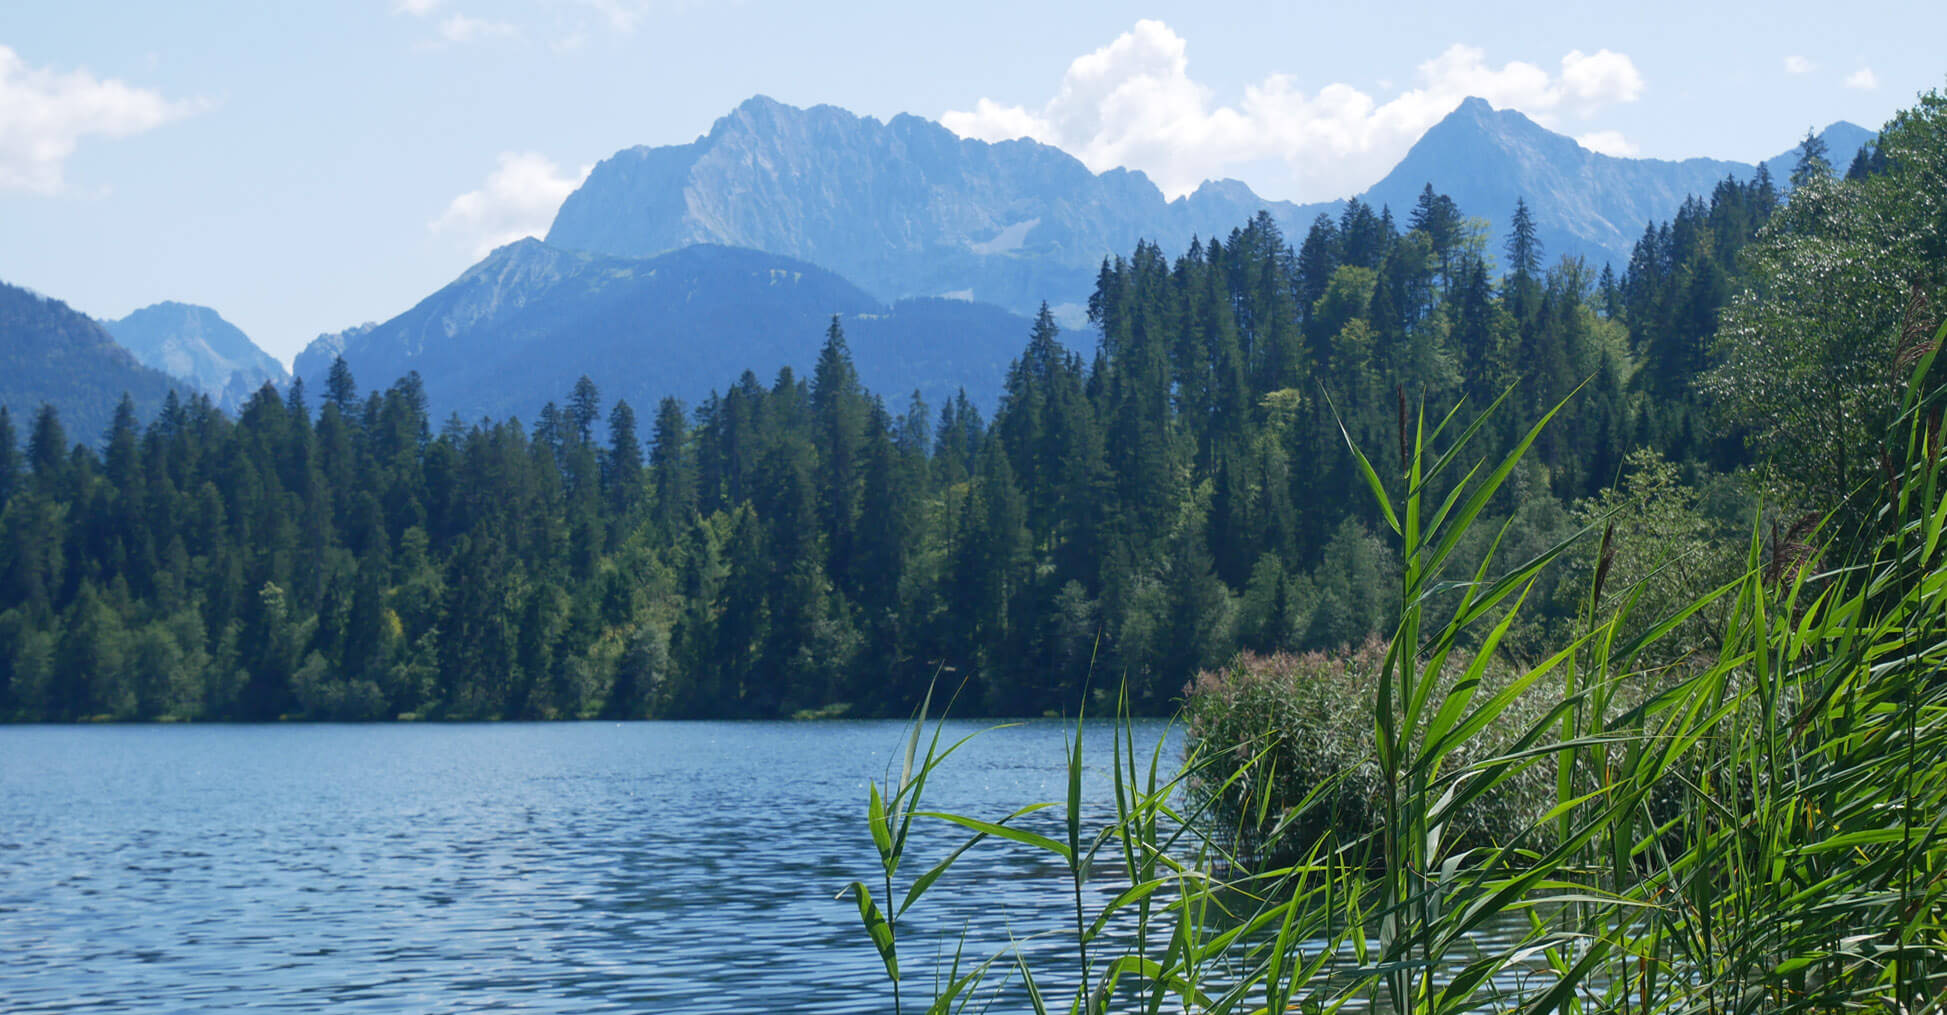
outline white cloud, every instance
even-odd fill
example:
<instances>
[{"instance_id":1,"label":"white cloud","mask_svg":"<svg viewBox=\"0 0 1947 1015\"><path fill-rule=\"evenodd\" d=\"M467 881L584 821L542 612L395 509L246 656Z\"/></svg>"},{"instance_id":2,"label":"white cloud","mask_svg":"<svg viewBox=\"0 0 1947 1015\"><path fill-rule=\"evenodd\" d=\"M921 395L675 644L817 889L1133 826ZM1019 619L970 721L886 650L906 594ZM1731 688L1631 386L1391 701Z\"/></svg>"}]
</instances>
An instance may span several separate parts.
<instances>
[{"instance_id":1,"label":"white cloud","mask_svg":"<svg viewBox=\"0 0 1947 1015\"><path fill-rule=\"evenodd\" d=\"M480 256L500 246L527 236L537 236L545 232L563 200L584 180L592 167L585 166L571 176L546 157L534 152L505 152L498 156L497 165L480 188L459 195L452 200L443 214L428 225L436 233L453 236L465 244L474 256Z\"/></svg>"},{"instance_id":2,"label":"white cloud","mask_svg":"<svg viewBox=\"0 0 1947 1015\"><path fill-rule=\"evenodd\" d=\"M65 72L30 67L10 48L0 44L0 190L12 189L52 195L64 189L64 164L84 136L123 137L147 131L200 110L202 103L170 101L154 90L133 87L113 79L98 79L84 69Z\"/></svg>"},{"instance_id":3,"label":"white cloud","mask_svg":"<svg viewBox=\"0 0 1947 1015\"><path fill-rule=\"evenodd\" d=\"M516 30L509 23L473 18L456 12L443 19L438 26L442 38L451 43L464 43L488 37L510 38L516 35Z\"/></svg>"},{"instance_id":4,"label":"white cloud","mask_svg":"<svg viewBox=\"0 0 1947 1015\"><path fill-rule=\"evenodd\" d=\"M1516 107L1547 124L1559 113L1585 117L1606 106L1637 99L1645 83L1629 57L1604 49L1588 55L1574 50L1562 58L1558 74L1519 60L1492 67L1480 49L1457 44L1417 68L1415 86L1383 101L1351 85L1336 82L1307 95L1288 74L1272 74L1246 88L1237 105L1215 105L1211 90L1190 77L1186 41L1160 20L1144 20L1106 46L1073 60L1053 97L1038 108L1004 105L982 97L971 110L947 112L940 121L962 136L993 140L1027 136L1064 148L1097 172L1118 165L1145 171L1170 197L1181 195L1237 166L1269 162L1282 165L1290 176L1266 188L1281 196L1317 199L1345 196L1373 182L1425 131L1469 96L1479 96L1499 107Z\"/></svg>"},{"instance_id":5,"label":"white cloud","mask_svg":"<svg viewBox=\"0 0 1947 1015\"><path fill-rule=\"evenodd\" d=\"M1816 69L1816 65L1806 57L1794 54L1784 58L1784 68L1788 73L1798 75L1809 73Z\"/></svg>"},{"instance_id":6,"label":"white cloud","mask_svg":"<svg viewBox=\"0 0 1947 1015\"><path fill-rule=\"evenodd\" d=\"M634 31L646 11L646 4L635 0L580 0L580 3L608 24L609 28L620 34L628 34Z\"/></svg>"},{"instance_id":7,"label":"white cloud","mask_svg":"<svg viewBox=\"0 0 1947 1015\"><path fill-rule=\"evenodd\" d=\"M1643 79L1628 56L1605 49L1586 55L1575 49L1563 57L1560 85L1566 100L1580 104L1585 115L1607 104L1632 102L1640 97L1646 87Z\"/></svg>"},{"instance_id":8,"label":"white cloud","mask_svg":"<svg viewBox=\"0 0 1947 1015\"><path fill-rule=\"evenodd\" d=\"M1877 76L1869 67L1862 67L1844 79L1844 85L1848 88L1860 90L1875 90L1878 86Z\"/></svg>"},{"instance_id":9,"label":"white cloud","mask_svg":"<svg viewBox=\"0 0 1947 1015\"><path fill-rule=\"evenodd\" d=\"M1626 138L1617 130L1600 130L1578 136L1576 140L1582 147L1601 154L1622 157L1634 157L1640 150L1637 145Z\"/></svg>"},{"instance_id":10,"label":"white cloud","mask_svg":"<svg viewBox=\"0 0 1947 1015\"><path fill-rule=\"evenodd\" d=\"M520 34L515 26L508 22L474 17L459 11L454 11L438 19L435 26L440 42L448 44L463 44L490 38L515 38ZM430 19L444 6L444 0L394 0L392 12L422 19ZM436 48L440 43L421 44Z\"/></svg>"}]
</instances>

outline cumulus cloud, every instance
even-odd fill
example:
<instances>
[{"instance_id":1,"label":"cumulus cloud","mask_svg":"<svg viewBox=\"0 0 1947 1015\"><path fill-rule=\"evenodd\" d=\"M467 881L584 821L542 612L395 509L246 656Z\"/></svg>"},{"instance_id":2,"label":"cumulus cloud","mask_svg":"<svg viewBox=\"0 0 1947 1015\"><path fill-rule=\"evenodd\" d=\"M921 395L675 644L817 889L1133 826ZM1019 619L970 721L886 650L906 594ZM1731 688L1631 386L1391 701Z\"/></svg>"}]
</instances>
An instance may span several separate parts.
<instances>
[{"instance_id":1,"label":"cumulus cloud","mask_svg":"<svg viewBox=\"0 0 1947 1015\"><path fill-rule=\"evenodd\" d=\"M1794 54L1784 58L1784 67L1787 73L1798 75L1809 73L1816 69L1816 65L1806 57Z\"/></svg>"},{"instance_id":2,"label":"cumulus cloud","mask_svg":"<svg viewBox=\"0 0 1947 1015\"><path fill-rule=\"evenodd\" d=\"M1560 88L1566 102L1577 104L1585 116L1608 104L1633 102L1641 96L1645 87L1644 80L1628 56L1604 49L1592 54L1584 54L1578 50L1572 50L1561 60Z\"/></svg>"},{"instance_id":3,"label":"cumulus cloud","mask_svg":"<svg viewBox=\"0 0 1947 1015\"><path fill-rule=\"evenodd\" d=\"M609 28L618 33L628 34L634 31L646 12L646 4L637 0L578 0L581 4L607 24Z\"/></svg>"},{"instance_id":4,"label":"cumulus cloud","mask_svg":"<svg viewBox=\"0 0 1947 1015\"><path fill-rule=\"evenodd\" d=\"M1639 152L1638 146L1623 136L1618 130L1602 130L1583 134L1576 138L1577 143L1587 149L1602 154L1621 157L1633 157Z\"/></svg>"},{"instance_id":5,"label":"cumulus cloud","mask_svg":"<svg viewBox=\"0 0 1947 1015\"><path fill-rule=\"evenodd\" d=\"M962 136L990 140L1029 137L1064 148L1096 171L1120 165L1144 171L1170 196L1180 195L1236 166L1267 163L1281 165L1290 175L1266 189L1305 199L1337 198L1371 183L1425 131L1469 96L1479 96L1499 107L1514 107L1550 125L1562 114L1585 118L1610 105L1636 100L1645 89L1643 78L1628 56L1603 49L1591 54L1571 50L1554 72L1519 60L1492 66L1481 49L1457 44L1416 68L1415 85L1383 101L1349 84L1334 83L1308 94L1287 74L1272 74L1246 87L1240 103L1217 105L1210 89L1190 76L1186 41L1162 21L1143 20L1109 44L1072 62L1053 97L1037 108L1004 105L982 97L971 109L946 112L940 121Z\"/></svg>"},{"instance_id":6,"label":"cumulus cloud","mask_svg":"<svg viewBox=\"0 0 1947 1015\"><path fill-rule=\"evenodd\" d=\"M489 37L510 38L516 35L516 29L508 23L474 18L456 12L441 20L439 27L440 36L448 42L463 43Z\"/></svg>"},{"instance_id":7,"label":"cumulus cloud","mask_svg":"<svg viewBox=\"0 0 1947 1015\"><path fill-rule=\"evenodd\" d=\"M457 238L477 257L514 240L544 233L563 200L584 180L592 167L585 166L571 176L545 156L531 152L503 152L482 186L453 198L444 213L428 225L433 232Z\"/></svg>"},{"instance_id":8,"label":"cumulus cloud","mask_svg":"<svg viewBox=\"0 0 1947 1015\"><path fill-rule=\"evenodd\" d=\"M171 101L152 90L133 87L115 79L98 79L86 70L62 72L28 66L12 49L0 44L0 188L47 194L59 193L64 187L64 163L84 137L123 137L147 131L197 111L201 103Z\"/></svg>"},{"instance_id":9,"label":"cumulus cloud","mask_svg":"<svg viewBox=\"0 0 1947 1015\"><path fill-rule=\"evenodd\" d=\"M1844 79L1844 85L1848 88L1860 90L1875 90L1878 86L1877 77L1873 70L1868 67L1862 67Z\"/></svg>"},{"instance_id":10,"label":"cumulus cloud","mask_svg":"<svg viewBox=\"0 0 1947 1015\"><path fill-rule=\"evenodd\" d=\"M456 10L438 18L434 25L439 41L426 44L435 48L443 43L458 45L486 39L518 37L520 31L510 22L480 18ZM393 13L431 21L444 6L444 0L394 0Z\"/></svg>"}]
</instances>

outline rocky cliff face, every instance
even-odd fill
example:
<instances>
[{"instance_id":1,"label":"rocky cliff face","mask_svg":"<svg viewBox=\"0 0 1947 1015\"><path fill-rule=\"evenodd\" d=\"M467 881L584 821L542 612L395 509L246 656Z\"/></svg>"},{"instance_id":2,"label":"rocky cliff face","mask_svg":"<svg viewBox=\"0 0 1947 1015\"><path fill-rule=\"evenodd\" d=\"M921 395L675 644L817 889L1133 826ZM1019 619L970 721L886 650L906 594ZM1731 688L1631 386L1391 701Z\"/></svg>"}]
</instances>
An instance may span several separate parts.
<instances>
[{"instance_id":1,"label":"rocky cliff face","mask_svg":"<svg viewBox=\"0 0 1947 1015\"><path fill-rule=\"evenodd\" d=\"M176 302L162 302L136 311L120 320L101 322L116 341L133 353L140 362L186 382L215 399L221 407L233 410L266 382L282 387L290 378L282 364L259 348L241 331L210 308Z\"/></svg>"},{"instance_id":2,"label":"rocky cliff face","mask_svg":"<svg viewBox=\"0 0 1947 1015\"><path fill-rule=\"evenodd\" d=\"M1337 214L1344 202L1304 205L1263 199L1237 180L1214 181L1171 202L1141 173L1115 170L1096 175L1067 153L1032 141L984 142L959 138L937 123L905 114L884 123L826 105L802 110L760 96L746 102L689 145L629 148L602 162L564 203L547 238L551 245L633 258L700 243L737 245L798 258L835 271L881 299L952 294L1030 313L1043 299L1062 308L1074 324L1103 257L1127 254L1141 238L1178 252L1195 236L1224 235L1263 210L1297 243L1316 214ZM1671 218L1687 195L1705 195L1727 175L1750 176L1754 165L1705 158L1678 162L1600 156L1518 114L1471 98L1428 132L1394 171L1358 198L1403 220L1427 183L1452 197L1466 214L1487 220L1496 247L1518 197L1530 204L1549 255L1571 254L1622 265L1647 222ZM1842 171L1866 132L1845 123L1830 128L1833 161Z\"/></svg>"},{"instance_id":3,"label":"rocky cliff face","mask_svg":"<svg viewBox=\"0 0 1947 1015\"><path fill-rule=\"evenodd\" d=\"M1119 170L1096 175L1067 153L1032 141L989 143L959 138L937 123L905 114L884 123L829 106L799 109L760 96L744 103L693 144L629 149L603 161L564 203L547 237L550 245L639 258L698 242L743 246L806 260L844 276L881 299L952 295L1030 312L1041 302L1084 303L1103 256L1128 252L1142 238L1180 248L1194 234L1226 233L1266 207L1286 223L1309 221L1299 206L1262 200L1234 180L1170 203L1144 174Z\"/></svg>"}]
</instances>

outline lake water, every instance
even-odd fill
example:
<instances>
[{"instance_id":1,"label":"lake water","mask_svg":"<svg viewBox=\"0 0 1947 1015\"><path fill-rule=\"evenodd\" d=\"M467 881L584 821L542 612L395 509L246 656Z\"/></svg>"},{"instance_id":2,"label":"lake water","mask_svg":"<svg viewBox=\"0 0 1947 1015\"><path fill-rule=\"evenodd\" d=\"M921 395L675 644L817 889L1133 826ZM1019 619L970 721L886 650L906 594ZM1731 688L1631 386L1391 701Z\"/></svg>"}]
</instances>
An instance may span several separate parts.
<instances>
[{"instance_id":1,"label":"lake water","mask_svg":"<svg viewBox=\"0 0 1947 1015\"><path fill-rule=\"evenodd\" d=\"M843 889L854 878L875 884L876 858L863 820L868 780L896 774L904 727L897 722L311 726L0 727L0 1011L397 1011L890 1012L885 976ZM1073 919L1063 870L1005 843L983 843L913 910L902 940L912 990L931 996L921 940L966 937L975 958ZM1027 802L1064 799L1063 724L1051 721L983 732L943 767L928 804L993 819ZM1110 810L1108 726L1088 730L1091 810ZM903 874L915 877L942 854L945 830L923 843ZM1166 726L1140 726L1136 743L1154 747ZM984 727L949 723L949 737Z\"/></svg>"}]
</instances>

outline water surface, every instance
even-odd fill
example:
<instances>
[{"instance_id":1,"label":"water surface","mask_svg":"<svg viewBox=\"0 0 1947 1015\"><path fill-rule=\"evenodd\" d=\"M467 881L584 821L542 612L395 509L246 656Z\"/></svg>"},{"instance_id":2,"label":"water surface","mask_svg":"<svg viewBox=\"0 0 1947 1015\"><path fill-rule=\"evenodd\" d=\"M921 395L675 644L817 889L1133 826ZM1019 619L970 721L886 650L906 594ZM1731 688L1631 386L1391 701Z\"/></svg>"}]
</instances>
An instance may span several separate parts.
<instances>
[{"instance_id":1,"label":"water surface","mask_svg":"<svg viewBox=\"0 0 1947 1015\"><path fill-rule=\"evenodd\" d=\"M860 934L855 903L836 897L852 879L873 880L877 862L863 820L868 780L896 773L902 723L830 722L0 728L0 1010L120 1012L228 1009L382 1011L877 1012L891 1010L879 960ZM927 995L919 942L967 934L975 956L1073 919L1063 871L1010 845L983 843L914 910L903 948ZM1063 723L1041 722L983 732L948 763L928 797L941 808L995 819L1025 802L1063 799ZM1089 727L1090 810L1109 809L1107 726ZM922 844L908 878L938 859L945 830ZM1166 727L1148 724L1136 740L1154 747ZM949 723L949 738L987 725Z\"/></svg>"}]
</instances>

